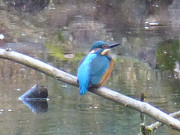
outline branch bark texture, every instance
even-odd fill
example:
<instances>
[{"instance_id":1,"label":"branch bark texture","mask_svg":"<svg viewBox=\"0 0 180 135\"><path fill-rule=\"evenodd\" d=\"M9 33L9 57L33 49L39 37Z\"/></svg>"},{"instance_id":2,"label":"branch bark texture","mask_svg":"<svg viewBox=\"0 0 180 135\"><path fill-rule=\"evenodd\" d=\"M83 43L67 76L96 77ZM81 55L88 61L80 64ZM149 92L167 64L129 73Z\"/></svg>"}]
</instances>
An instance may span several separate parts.
<instances>
[{"instance_id":1,"label":"branch bark texture","mask_svg":"<svg viewBox=\"0 0 180 135\"><path fill-rule=\"evenodd\" d=\"M180 131L180 121L165 113L147 103L139 101L124 95L120 93L104 87L99 87L101 88L96 88L90 89L90 91L98 95L113 101L119 103L137 110L146 114L163 123L175 129ZM27 66L44 73L48 75L57 79L58 80L78 87L77 78L77 77L62 71L52 66L41 61L28 56L17 52L0 49L0 58L11 60Z\"/></svg>"}]
</instances>

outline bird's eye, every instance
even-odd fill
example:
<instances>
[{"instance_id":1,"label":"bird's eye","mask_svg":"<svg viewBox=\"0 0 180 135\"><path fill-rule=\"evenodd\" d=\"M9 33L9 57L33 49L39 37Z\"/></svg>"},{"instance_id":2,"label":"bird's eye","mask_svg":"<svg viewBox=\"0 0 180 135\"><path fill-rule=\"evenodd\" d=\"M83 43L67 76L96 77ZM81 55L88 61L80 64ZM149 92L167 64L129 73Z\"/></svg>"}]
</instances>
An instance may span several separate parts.
<instances>
[{"instance_id":1,"label":"bird's eye","mask_svg":"<svg viewBox=\"0 0 180 135\"><path fill-rule=\"evenodd\" d=\"M107 48L109 46L107 45L103 45L102 48Z\"/></svg>"}]
</instances>

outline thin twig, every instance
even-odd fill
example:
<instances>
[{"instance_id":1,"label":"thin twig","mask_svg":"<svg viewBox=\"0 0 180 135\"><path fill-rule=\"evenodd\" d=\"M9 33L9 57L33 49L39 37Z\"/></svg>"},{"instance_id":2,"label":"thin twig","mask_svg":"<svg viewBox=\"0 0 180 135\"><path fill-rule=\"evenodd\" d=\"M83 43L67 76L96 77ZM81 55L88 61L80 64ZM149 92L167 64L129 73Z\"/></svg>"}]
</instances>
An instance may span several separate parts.
<instances>
[{"instance_id":1,"label":"thin twig","mask_svg":"<svg viewBox=\"0 0 180 135\"><path fill-rule=\"evenodd\" d=\"M145 130L147 130L151 132L157 129L163 125L164 124L160 122L156 122L148 126L145 126ZM173 117L179 117L180 115L180 111L178 111L176 112L168 114Z\"/></svg>"}]
</instances>

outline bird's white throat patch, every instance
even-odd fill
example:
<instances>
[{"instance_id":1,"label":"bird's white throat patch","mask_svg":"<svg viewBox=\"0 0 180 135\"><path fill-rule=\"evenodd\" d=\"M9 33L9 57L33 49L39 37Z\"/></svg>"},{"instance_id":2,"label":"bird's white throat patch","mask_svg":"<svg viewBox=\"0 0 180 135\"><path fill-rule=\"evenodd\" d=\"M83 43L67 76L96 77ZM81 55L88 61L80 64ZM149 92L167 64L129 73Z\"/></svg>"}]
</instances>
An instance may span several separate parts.
<instances>
[{"instance_id":1,"label":"bird's white throat patch","mask_svg":"<svg viewBox=\"0 0 180 135\"><path fill-rule=\"evenodd\" d=\"M107 55L109 53L110 49L107 49L103 50L104 51L100 54L103 55Z\"/></svg>"}]
</instances>

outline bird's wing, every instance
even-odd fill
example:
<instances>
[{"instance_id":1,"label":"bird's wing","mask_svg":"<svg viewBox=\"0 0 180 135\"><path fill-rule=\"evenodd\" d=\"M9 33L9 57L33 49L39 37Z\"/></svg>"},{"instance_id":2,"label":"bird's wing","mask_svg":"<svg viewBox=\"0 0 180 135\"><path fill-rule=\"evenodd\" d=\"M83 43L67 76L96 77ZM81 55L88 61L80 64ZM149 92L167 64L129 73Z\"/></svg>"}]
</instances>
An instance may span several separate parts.
<instances>
[{"instance_id":1,"label":"bird's wing","mask_svg":"<svg viewBox=\"0 0 180 135\"><path fill-rule=\"evenodd\" d=\"M90 82L90 75L91 67L91 63L93 60L97 55L98 54L90 54L86 56L81 63L78 69L78 74L77 72L78 79L80 90L80 95L86 94L84 93L88 90Z\"/></svg>"},{"instance_id":2,"label":"bird's wing","mask_svg":"<svg viewBox=\"0 0 180 135\"><path fill-rule=\"evenodd\" d=\"M108 69L110 64L110 59L105 56L97 55L97 57L93 59L93 61L91 63L90 82L92 85L98 85L100 82L103 76Z\"/></svg>"}]
</instances>

